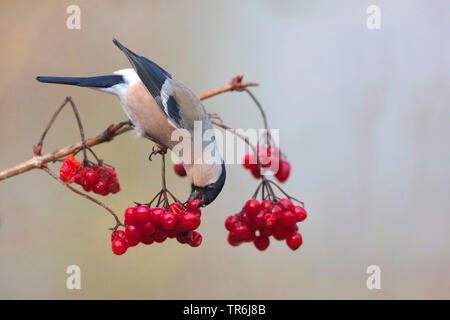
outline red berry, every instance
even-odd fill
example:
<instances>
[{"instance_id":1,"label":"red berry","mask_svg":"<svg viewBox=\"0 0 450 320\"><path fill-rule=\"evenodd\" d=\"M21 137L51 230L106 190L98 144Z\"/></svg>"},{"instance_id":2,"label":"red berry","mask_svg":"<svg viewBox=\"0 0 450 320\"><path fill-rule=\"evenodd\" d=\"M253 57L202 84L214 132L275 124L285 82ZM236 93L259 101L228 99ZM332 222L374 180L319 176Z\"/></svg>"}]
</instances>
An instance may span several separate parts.
<instances>
[{"instance_id":1,"label":"red berry","mask_svg":"<svg viewBox=\"0 0 450 320\"><path fill-rule=\"evenodd\" d=\"M225 227L228 231L232 231L235 225L235 224L239 222L239 218L235 215L232 215L227 218L225 222Z\"/></svg>"},{"instance_id":2,"label":"red berry","mask_svg":"<svg viewBox=\"0 0 450 320\"><path fill-rule=\"evenodd\" d=\"M295 250L299 248L302 244L302 237L300 233L296 232L291 234L286 238L286 242L289 247L293 250Z\"/></svg>"},{"instance_id":3,"label":"red berry","mask_svg":"<svg viewBox=\"0 0 450 320\"><path fill-rule=\"evenodd\" d=\"M142 232L141 231L136 225L127 225L125 229L125 232L128 238L133 239L138 239Z\"/></svg>"},{"instance_id":4,"label":"red berry","mask_svg":"<svg viewBox=\"0 0 450 320\"><path fill-rule=\"evenodd\" d=\"M259 230L260 231L260 235L263 236L268 237L272 235L272 231L271 229L267 227L264 227Z\"/></svg>"},{"instance_id":5,"label":"red berry","mask_svg":"<svg viewBox=\"0 0 450 320\"><path fill-rule=\"evenodd\" d=\"M140 238L136 239L132 239L127 237L126 239L126 243L128 247L133 247L139 244Z\"/></svg>"},{"instance_id":6,"label":"red berry","mask_svg":"<svg viewBox=\"0 0 450 320\"><path fill-rule=\"evenodd\" d=\"M177 175L181 177L183 177L187 175L183 164L181 163L177 164L174 165L174 170Z\"/></svg>"},{"instance_id":7,"label":"red berry","mask_svg":"<svg viewBox=\"0 0 450 320\"><path fill-rule=\"evenodd\" d=\"M192 238L192 240L187 243L192 247L196 247L200 246L200 245L202 241L202 235L199 233L195 231L193 231Z\"/></svg>"},{"instance_id":8,"label":"red berry","mask_svg":"<svg viewBox=\"0 0 450 320\"><path fill-rule=\"evenodd\" d=\"M262 200L261 206L264 211L268 212L272 209L273 203L271 200L264 200L263 202Z\"/></svg>"},{"instance_id":9,"label":"red berry","mask_svg":"<svg viewBox=\"0 0 450 320\"><path fill-rule=\"evenodd\" d=\"M194 214L189 212L187 212L182 216L180 221L183 226L188 230L193 230L199 227L199 226L201 222L200 218Z\"/></svg>"},{"instance_id":10,"label":"red berry","mask_svg":"<svg viewBox=\"0 0 450 320\"><path fill-rule=\"evenodd\" d=\"M107 188L107 184L105 180L100 178L94 186L93 188L93 192L97 194L103 194L108 191Z\"/></svg>"},{"instance_id":11,"label":"red berry","mask_svg":"<svg viewBox=\"0 0 450 320\"><path fill-rule=\"evenodd\" d=\"M166 231L167 233L168 238L176 238L176 237L178 233L176 230L168 230Z\"/></svg>"},{"instance_id":12,"label":"red berry","mask_svg":"<svg viewBox=\"0 0 450 320\"><path fill-rule=\"evenodd\" d=\"M93 187L92 184L88 184L86 180L84 179L82 182L82 186L84 190L85 191L87 192L92 191Z\"/></svg>"},{"instance_id":13,"label":"red berry","mask_svg":"<svg viewBox=\"0 0 450 320\"><path fill-rule=\"evenodd\" d=\"M154 233L156 231L156 227L151 221L147 222L140 227L143 233L148 235Z\"/></svg>"},{"instance_id":14,"label":"red berry","mask_svg":"<svg viewBox=\"0 0 450 320\"><path fill-rule=\"evenodd\" d=\"M175 203L170 204L169 208L171 212L172 212L178 215L182 215L184 213L183 206L179 203L175 202Z\"/></svg>"},{"instance_id":15,"label":"red berry","mask_svg":"<svg viewBox=\"0 0 450 320\"><path fill-rule=\"evenodd\" d=\"M281 225L284 227L288 227L293 225L297 222L297 218L296 216L293 212L289 211L284 211L281 216Z\"/></svg>"},{"instance_id":16,"label":"red berry","mask_svg":"<svg viewBox=\"0 0 450 320\"><path fill-rule=\"evenodd\" d=\"M278 203L278 205L282 207L285 210L293 210L294 208L294 206L291 200L286 198L282 198Z\"/></svg>"},{"instance_id":17,"label":"red berry","mask_svg":"<svg viewBox=\"0 0 450 320\"><path fill-rule=\"evenodd\" d=\"M114 194L120 191L120 184L118 182L114 182L108 186L110 192Z\"/></svg>"},{"instance_id":18,"label":"red berry","mask_svg":"<svg viewBox=\"0 0 450 320\"><path fill-rule=\"evenodd\" d=\"M239 223L235 225L233 229L233 232L238 238L243 240L248 238L250 235L250 231L248 226L242 223Z\"/></svg>"},{"instance_id":19,"label":"red berry","mask_svg":"<svg viewBox=\"0 0 450 320\"><path fill-rule=\"evenodd\" d=\"M261 178L261 172L258 166L254 166L256 167L252 167L251 172L254 178L258 179Z\"/></svg>"},{"instance_id":20,"label":"red berry","mask_svg":"<svg viewBox=\"0 0 450 320\"><path fill-rule=\"evenodd\" d=\"M125 240L126 238L125 232L122 230L117 230L115 234L111 237L111 240L115 240L120 239Z\"/></svg>"},{"instance_id":21,"label":"red berry","mask_svg":"<svg viewBox=\"0 0 450 320\"><path fill-rule=\"evenodd\" d=\"M163 229L169 230L174 229L177 223L177 219L176 215L172 212L166 212L161 218L161 225L165 228Z\"/></svg>"},{"instance_id":22,"label":"red berry","mask_svg":"<svg viewBox=\"0 0 450 320\"><path fill-rule=\"evenodd\" d=\"M302 222L303 221L307 218L307 214L306 210L302 207L300 206L296 206L294 209L294 213L296 216L298 222Z\"/></svg>"},{"instance_id":23,"label":"red berry","mask_svg":"<svg viewBox=\"0 0 450 320\"><path fill-rule=\"evenodd\" d=\"M277 225L272 228L272 233L273 237L277 240L283 240L286 238L287 234L286 230L280 225Z\"/></svg>"},{"instance_id":24,"label":"red berry","mask_svg":"<svg viewBox=\"0 0 450 320\"><path fill-rule=\"evenodd\" d=\"M93 169L89 169L85 172L84 176L87 184L94 185L96 184L99 177L98 172Z\"/></svg>"},{"instance_id":25,"label":"red berry","mask_svg":"<svg viewBox=\"0 0 450 320\"><path fill-rule=\"evenodd\" d=\"M165 210L161 208L154 208L150 209L150 221L154 223L156 225L160 223L161 222L161 218L162 216L165 212Z\"/></svg>"},{"instance_id":26,"label":"red berry","mask_svg":"<svg viewBox=\"0 0 450 320\"><path fill-rule=\"evenodd\" d=\"M256 216L259 212L261 208L261 204L255 199L251 199L247 201L244 208L245 212L251 217L252 217Z\"/></svg>"},{"instance_id":27,"label":"red berry","mask_svg":"<svg viewBox=\"0 0 450 320\"><path fill-rule=\"evenodd\" d=\"M254 218L253 222L256 229L259 229L263 227L264 225L265 214L264 211L261 210Z\"/></svg>"},{"instance_id":28,"label":"red berry","mask_svg":"<svg viewBox=\"0 0 450 320\"><path fill-rule=\"evenodd\" d=\"M286 181L289 177L291 169L291 165L290 165L289 161L285 160L281 160L279 163L279 168L275 175L276 178L282 183Z\"/></svg>"},{"instance_id":29,"label":"red berry","mask_svg":"<svg viewBox=\"0 0 450 320\"><path fill-rule=\"evenodd\" d=\"M116 177L117 177L117 175L114 169L110 167L107 167L107 170L111 176Z\"/></svg>"},{"instance_id":30,"label":"red berry","mask_svg":"<svg viewBox=\"0 0 450 320\"><path fill-rule=\"evenodd\" d=\"M125 225L133 225L138 223L138 220L135 207L130 207L128 208L127 208L124 215L125 219Z\"/></svg>"},{"instance_id":31,"label":"red berry","mask_svg":"<svg viewBox=\"0 0 450 320\"><path fill-rule=\"evenodd\" d=\"M227 238L228 243L232 246L237 246L241 244L242 242L234 233L230 232Z\"/></svg>"},{"instance_id":32,"label":"red berry","mask_svg":"<svg viewBox=\"0 0 450 320\"><path fill-rule=\"evenodd\" d=\"M178 233L176 237L178 242L182 244L184 244L188 242L186 233L185 232L181 232L179 233Z\"/></svg>"},{"instance_id":33,"label":"red berry","mask_svg":"<svg viewBox=\"0 0 450 320\"><path fill-rule=\"evenodd\" d=\"M274 215L274 218L276 222L279 218L280 218L282 213L285 210L279 205L274 205L271 210L272 215Z\"/></svg>"},{"instance_id":34,"label":"red berry","mask_svg":"<svg viewBox=\"0 0 450 320\"><path fill-rule=\"evenodd\" d=\"M263 251L267 249L270 243L270 241L268 237L260 236L256 237L255 237L253 241L255 246L258 250Z\"/></svg>"},{"instance_id":35,"label":"red berry","mask_svg":"<svg viewBox=\"0 0 450 320\"><path fill-rule=\"evenodd\" d=\"M199 206L201 201L201 199L195 199L187 203L186 207L188 211L192 211L196 210Z\"/></svg>"},{"instance_id":36,"label":"red berry","mask_svg":"<svg viewBox=\"0 0 450 320\"><path fill-rule=\"evenodd\" d=\"M244 168L251 170L256 166L257 168L257 160L255 154L251 153L244 155L243 164Z\"/></svg>"},{"instance_id":37,"label":"red berry","mask_svg":"<svg viewBox=\"0 0 450 320\"><path fill-rule=\"evenodd\" d=\"M143 235L142 237L141 235L140 242L147 245L148 245L152 244L154 241L153 237L150 235Z\"/></svg>"},{"instance_id":38,"label":"red berry","mask_svg":"<svg viewBox=\"0 0 450 320\"><path fill-rule=\"evenodd\" d=\"M151 217L150 210L150 208L144 205L142 205L136 208L136 213L137 219L139 223L143 224L150 221Z\"/></svg>"},{"instance_id":39,"label":"red berry","mask_svg":"<svg viewBox=\"0 0 450 320\"><path fill-rule=\"evenodd\" d=\"M277 220L275 215L271 213L266 213L264 216L264 225L268 227L271 227L275 224Z\"/></svg>"},{"instance_id":40,"label":"red berry","mask_svg":"<svg viewBox=\"0 0 450 320\"><path fill-rule=\"evenodd\" d=\"M154 241L160 243L164 242L167 238L167 232L163 229L159 228L153 233L152 237L153 236Z\"/></svg>"},{"instance_id":41,"label":"red berry","mask_svg":"<svg viewBox=\"0 0 450 320\"><path fill-rule=\"evenodd\" d=\"M112 249L113 253L117 255L121 255L125 253L126 252L128 247L124 240L120 239L117 239L112 241Z\"/></svg>"}]
</instances>

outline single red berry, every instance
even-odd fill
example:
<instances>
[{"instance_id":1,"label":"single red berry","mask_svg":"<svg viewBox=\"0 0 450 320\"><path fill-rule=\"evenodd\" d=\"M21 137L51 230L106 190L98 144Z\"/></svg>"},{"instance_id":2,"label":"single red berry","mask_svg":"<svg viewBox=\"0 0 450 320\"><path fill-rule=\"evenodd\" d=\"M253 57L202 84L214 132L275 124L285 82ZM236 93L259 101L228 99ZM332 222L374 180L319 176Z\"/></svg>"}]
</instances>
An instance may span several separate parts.
<instances>
[{"instance_id":1,"label":"single red berry","mask_svg":"<svg viewBox=\"0 0 450 320\"><path fill-rule=\"evenodd\" d=\"M94 185L96 184L99 177L98 172L93 169L89 169L85 172L84 176L87 184Z\"/></svg>"},{"instance_id":2,"label":"single red berry","mask_svg":"<svg viewBox=\"0 0 450 320\"><path fill-rule=\"evenodd\" d=\"M270 213L266 213L264 216L264 225L268 227L273 227L277 220L275 215Z\"/></svg>"},{"instance_id":3,"label":"single red berry","mask_svg":"<svg viewBox=\"0 0 450 320\"><path fill-rule=\"evenodd\" d=\"M251 172L254 178L258 179L262 177L261 172L258 166L254 166L253 168L252 166Z\"/></svg>"},{"instance_id":4,"label":"single red berry","mask_svg":"<svg viewBox=\"0 0 450 320\"><path fill-rule=\"evenodd\" d=\"M228 235L227 239L228 243L232 246L237 246L241 244L242 242L234 233L230 232Z\"/></svg>"},{"instance_id":5,"label":"single red berry","mask_svg":"<svg viewBox=\"0 0 450 320\"><path fill-rule=\"evenodd\" d=\"M199 247L202 242L202 235L199 233L195 231L193 231L192 236L192 240L187 243L192 247Z\"/></svg>"},{"instance_id":6,"label":"single red berry","mask_svg":"<svg viewBox=\"0 0 450 320\"><path fill-rule=\"evenodd\" d=\"M227 218L225 222L225 227L228 231L232 231L236 223L237 224L239 222L239 218L235 215L232 215Z\"/></svg>"},{"instance_id":7,"label":"single red berry","mask_svg":"<svg viewBox=\"0 0 450 320\"><path fill-rule=\"evenodd\" d=\"M253 222L256 229L259 229L263 227L264 225L265 214L263 210L261 210L254 218Z\"/></svg>"},{"instance_id":8,"label":"single red berry","mask_svg":"<svg viewBox=\"0 0 450 320\"><path fill-rule=\"evenodd\" d=\"M282 198L278 203L278 205L282 207L285 210L293 210L294 208L294 206L291 200L286 198Z\"/></svg>"},{"instance_id":9,"label":"single red berry","mask_svg":"<svg viewBox=\"0 0 450 320\"><path fill-rule=\"evenodd\" d=\"M182 215L184 212L183 206L179 203L175 202L175 203L170 204L169 208L171 212L172 212L178 215Z\"/></svg>"},{"instance_id":10,"label":"single red berry","mask_svg":"<svg viewBox=\"0 0 450 320\"><path fill-rule=\"evenodd\" d=\"M287 234L286 229L282 227L282 226L278 224L272 228L272 233L273 237L277 240L282 240L286 239Z\"/></svg>"},{"instance_id":11,"label":"single red berry","mask_svg":"<svg viewBox=\"0 0 450 320\"><path fill-rule=\"evenodd\" d=\"M161 218L161 225L165 228L163 229L169 230L174 229L177 223L177 219L176 215L172 212L166 212Z\"/></svg>"},{"instance_id":12,"label":"single red berry","mask_svg":"<svg viewBox=\"0 0 450 320\"><path fill-rule=\"evenodd\" d=\"M118 182L114 182L110 184L109 184L108 188L110 192L114 194L119 192L120 190L120 184Z\"/></svg>"},{"instance_id":13,"label":"single red berry","mask_svg":"<svg viewBox=\"0 0 450 320\"><path fill-rule=\"evenodd\" d=\"M192 213L188 212L187 212L181 217L180 221L182 225L183 224L187 230L193 230L199 227L199 226L201 222L200 218L196 215Z\"/></svg>"},{"instance_id":14,"label":"single red berry","mask_svg":"<svg viewBox=\"0 0 450 320\"><path fill-rule=\"evenodd\" d=\"M277 205L279 204L273 206L270 212L271 212L273 216L274 215L275 220L278 220L281 216L281 215L284 210L285 209L280 206L281 205Z\"/></svg>"},{"instance_id":15,"label":"single red berry","mask_svg":"<svg viewBox=\"0 0 450 320\"><path fill-rule=\"evenodd\" d=\"M126 239L126 235L124 231L122 230L117 230L113 236L111 238L112 242L114 240L120 239L124 240Z\"/></svg>"},{"instance_id":16,"label":"single red berry","mask_svg":"<svg viewBox=\"0 0 450 320\"><path fill-rule=\"evenodd\" d=\"M138 223L138 220L136 212L136 207L131 207L127 208L124 215L125 219L125 225L133 225Z\"/></svg>"},{"instance_id":17,"label":"single red berry","mask_svg":"<svg viewBox=\"0 0 450 320\"><path fill-rule=\"evenodd\" d=\"M149 245L153 243L154 241L154 240L152 236L152 235L145 234L140 237L140 242L144 244Z\"/></svg>"},{"instance_id":18,"label":"single red berry","mask_svg":"<svg viewBox=\"0 0 450 320\"><path fill-rule=\"evenodd\" d=\"M297 222L297 218L296 216L293 212L289 211L284 211L281 216L281 225L284 227L288 227L293 225Z\"/></svg>"},{"instance_id":19,"label":"single red berry","mask_svg":"<svg viewBox=\"0 0 450 320\"><path fill-rule=\"evenodd\" d=\"M128 247L133 247L138 245L140 241L140 238L134 239L127 237L126 239L126 243Z\"/></svg>"},{"instance_id":20,"label":"single red berry","mask_svg":"<svg viewBox=\"0 0 450 320\"><path fill-rule=\"evenodd\" d=\"M155 232L156 230L156 226L151 222L149 221L139 227L144 234L151 234Z\"/></svg>"},{"instance_id":21,"label":"single red berry","mask_svg":"<svg viewBox=\"0 0 450 320\"><path fill-rule=\"evenodd\" d=\"M178 242L182 244L186 244L188 242L187 238L187 234L184 232L181 232L177 233L176 237Z\"/></svg>"},{"instance_id":22,"label":"single red berry","mask_svg":"<svg viewBox=\"0 0 450 320\"><path fill-rule=\"evenodd\" d=\"M126 252L128 247L125 241L121 239L116 239L112 241L112 249L113 253L117 255L121 255L125 253Z\"/></svg>"},{"instance_id":23,"label":"single red berry","mask_svg":"<svg viewBox=\"0 0 450 320\"><path fill-rule=\"evenodd\" d=\"M235 225L233 229L233 233L236 234L237 237L243 240L248 238L250 235L250 231L248 226L242 223L239 223Z\"/></svg>"},{"instance_id":24,"label":"single red berry","mask_svg":"<svg viewBox=\"0 0 450 320\"><path fill-rule=\"evenodd\" d=\"M185 177L187 174L185 170L184 165L181 163L177 164L174 165L174 170L177 175L181 177Z\"/></svg>"},{"instance_id":25,"label":"single red berry","mask_svg":"<svg viewBox=\"0 0 450 320\"><path fill-rule=\"evenodd\" d=\"M265 227L264 227L259 230L261 236L270 237L272 235L272 231L271 228Z\"/></svg>"},{"instance_id":26,"label":"single red berry","mask_svg":"<svg viewBox=\"0 0 450 320\"><path fill-rule=\"evenodd\" d=\"M165 213L165 210L161 208L154 208L150 209L150 221L154 223L155 225L160 224L162 215Z\"/></svg>"},{"instance_id":27,"label":"single red berry","mask_svg":"<svg viewBox=\"0 0 450 320\"><path fill-rule=\"evenodd\" d=\"M201 201L201 199L197 198L199 199L195 199L187 203L186 207L188 211L192 211L196 210L199 206Z\"/></svg>"},{"instance_id":28,"label":"single red berry","mask_svg":"<svg viewBox=\"0 0 450 320\"><path fill-rule=\"evenodd\" d=\"M296 206L294 209L294 213L296 216L298 222L302 222L303 221L307 218L307 214L306 210L302 207L300 206Z\"/></svg>"},{"instance_id":29,"label":"single red berry","mask_svg":"<svg viewBox=\"0 0 450 320\"><path fill-rule=\"evenodd\" d=\"M81 185L82 185L84 191L88 192L92 191L93 187L93 185L88 183L87 182L85 178L84 180L83 180Z\"/></svg>"},{"instance_id":30,"label":"single red berry","mask_svg":"<svg viewBox=\"0 0 450 320\"><path fill-rule=\"evenodd\" d=\"M142 205L138 207L137 206L136 211L137 219L139 223L143 224L150 221L151 219L150 209L148 206Z\"/></svg>"},{"instance_id":31,"label":"single red berry","mask_svg":"<svg viewBox=\"0 0 450 320\"><path fill-rule=\"evenodd\" d=\"M300 233L296 232L291 234L286 238L286 242L290 249L295 250L299 248L302 244L302 237Z\"/></svg>"},{"instance_id":32,"label":"single red berry","mask_svg":"<svg viewBox=\"0 0 450 320\"><path fill-rule=\"evenodd\" d=\"M138 239L142 232L141 231L136 225L127 225L125 229L126 236L131 239Z\"/></svg>"},{"instance_id":33,"label":"single red berry","mask_svg":"<svg viewBox=\"0 0 450 320\"><path fill-rule=\"evenodd\" d=\"M254 199L251 199L247 201L244 207L245 212L251 217L253 217L257 215L259 213L261 209L261 205L258 200Z\"/></svg>"},{"instance_id":34,"label":"single red berry","mask_svg":"<svg viewBox=\"0 0 450 320\"><path fill-rule=\"evenodd\" d=\"M244 155L243 163L243 167L247 169L251 170L256 166L257 168L257 160L255 154L251 153Z\"/></svg>"},{"instance_id":35,"label":"single red berry","mask_svg":"<svg viewBox=\"0 0 450 320\"><path fill-rule=\"evenodd\" d=\"M114 177L117 177L117 175L114 169L110 167L107 167L107 171L110 172L108 173Z\"/></svg>"},{"instance_id":36,"label":"single red berry","mask_svg":"<svg viewBox=\"0 0 450 320\"><path fill-rule=\"evenodd\" d=\"M100 178L94 186L93 188L93 192L97 194L103 194L107 191L107 184L105 180Z\"/></svg>"},{"instance_id":37,"label":"single red berry","mask_svg":"<svg viewBox=\"0 0 450 320\"><path fill-rule=\"evenodd\" d=\"M253 241L255 246L258 250L263 251L267 249L270 243L270 241L268 237L260 236L256 237L255 237Z\"/></svg>"},{"instance_id":38,"label":"single red berry","mask_svg":"<svg viewBox=\"0 0 450 320\"><path fill-rule=\"evenodd\" d=\"M164 229L160 228L158 228L153 234L152 236L155 242L161 243L165 241L167 238L167 233Z\"/></svg>"},{"instance_id":39,"label":"single red berry","mask_svg":"<svg viewBox=\"0 0 450 320\"><path fill-rule=\"evenodd\" d=\"M167 237L170 238L176 238L176 237L178 233L178 231L174 230L168 230L166 231L167 233Z\"/></svg>"},{"instance_id":40,"label":"single red berry","mask_svg":"<svg viewBox=\"0 0 450 320\"><path fill-rule=\"evenodd\" d=\"M281 160L279 163L279 167L277 172L276 172L275 176L278 180L279 181L283 183L284 182L288 179L290 174L291 168L289 161L285 160Z\"/></svg>"},{"instance_id":41,"label":"single red berry","mask_svg":"<svg viewBox=\"0 0 450 320\"><path fill-rule=\"evenodd\" d=\"M265 212L270 212L271 208L272 210L273 202L270 200L265 200L261 202L261 206L262 208Z\"/></svg>"}]
</instances>

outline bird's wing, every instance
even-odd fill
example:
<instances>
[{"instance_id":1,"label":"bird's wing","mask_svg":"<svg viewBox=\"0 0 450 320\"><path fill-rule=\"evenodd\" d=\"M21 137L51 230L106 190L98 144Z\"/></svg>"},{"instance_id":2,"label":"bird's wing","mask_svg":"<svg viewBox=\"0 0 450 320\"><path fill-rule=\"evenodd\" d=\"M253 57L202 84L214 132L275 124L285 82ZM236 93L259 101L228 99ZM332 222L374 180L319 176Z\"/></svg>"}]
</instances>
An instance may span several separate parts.
<instances>
[{"instance_id":1,"label":"bird's wing","mask_svg":"<svg viewBox=\"0 0 450 320\"><path fill-rule=\"evenodd\" d=\"M175 127L187 129L192 132L194 128L194 121L206 121L205 125L210 126L209 118L200 101L192 91L180 82L172 78L170 74L153 62L146 58L136 54L124 46L114 38L113 43L120 48L128 58L139 77L142 81L161 109L165 113L169 120Z\"/></svg>"}]
</instances>

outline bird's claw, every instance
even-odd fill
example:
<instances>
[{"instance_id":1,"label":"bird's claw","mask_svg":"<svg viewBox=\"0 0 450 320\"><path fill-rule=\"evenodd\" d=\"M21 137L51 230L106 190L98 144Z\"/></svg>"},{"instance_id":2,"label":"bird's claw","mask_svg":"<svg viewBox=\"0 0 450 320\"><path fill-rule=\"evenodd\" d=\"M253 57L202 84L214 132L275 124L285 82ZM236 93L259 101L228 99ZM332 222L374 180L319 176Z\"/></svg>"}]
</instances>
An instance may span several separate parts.
<instances>
[{"instance_id":1,"label":"bird's claw","mask_svg":"<svg viewBox=\"0 0 450 320\"><path fill-rule=\"evenodd\" d=\"M159 146L153 146L152 151L149 156L149 161L152 161L152 157L155 155L159 154L162 155L166 154L167 150L167 147Z\"/></svg>"}]
</instances>

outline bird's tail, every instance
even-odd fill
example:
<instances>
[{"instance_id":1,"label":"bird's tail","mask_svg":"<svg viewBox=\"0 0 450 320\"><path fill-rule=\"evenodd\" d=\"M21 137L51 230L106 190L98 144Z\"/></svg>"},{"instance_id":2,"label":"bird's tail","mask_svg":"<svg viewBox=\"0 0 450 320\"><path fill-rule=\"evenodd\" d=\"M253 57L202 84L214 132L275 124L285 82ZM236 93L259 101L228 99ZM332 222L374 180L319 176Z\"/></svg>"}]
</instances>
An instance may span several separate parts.
<instances>
[{"instance_id":1,"label":"bird's tail","mask_svg":"<svg viewBox=\"0 0 450 320\"><path fill-rule=\"evenodd\" d=\"M109 88L113 86L124 82L123 75L106 75L108 76L84 77L56 77L38 76L36 79L41 82L48 83L64 84L69 85L74 85L82 87L101 88Z\"/></svg>"}]
</instances>

